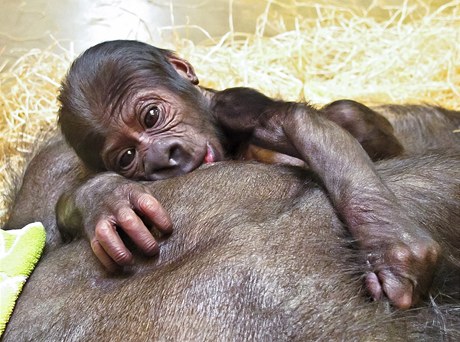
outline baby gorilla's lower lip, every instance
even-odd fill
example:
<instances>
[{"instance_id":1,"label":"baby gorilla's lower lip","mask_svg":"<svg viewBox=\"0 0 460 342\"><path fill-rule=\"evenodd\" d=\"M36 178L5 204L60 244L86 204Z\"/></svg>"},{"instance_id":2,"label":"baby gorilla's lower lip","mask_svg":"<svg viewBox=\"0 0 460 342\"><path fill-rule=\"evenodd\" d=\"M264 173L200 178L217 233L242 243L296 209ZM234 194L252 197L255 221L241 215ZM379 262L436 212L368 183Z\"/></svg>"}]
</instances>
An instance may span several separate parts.
<instances>
[{"instance_id":1,"label":"baby gorilla's lower lip","mask_svg":"<svg viewBox=\"0 0 460 342\"><path fill-rule=\"evenodd\" d=\"M215 154L213 150L209 144L210 143L207 143L207 147L206 154L204 158L203 163L206 164L215 162Z\"/></svg>"}]
</instances>

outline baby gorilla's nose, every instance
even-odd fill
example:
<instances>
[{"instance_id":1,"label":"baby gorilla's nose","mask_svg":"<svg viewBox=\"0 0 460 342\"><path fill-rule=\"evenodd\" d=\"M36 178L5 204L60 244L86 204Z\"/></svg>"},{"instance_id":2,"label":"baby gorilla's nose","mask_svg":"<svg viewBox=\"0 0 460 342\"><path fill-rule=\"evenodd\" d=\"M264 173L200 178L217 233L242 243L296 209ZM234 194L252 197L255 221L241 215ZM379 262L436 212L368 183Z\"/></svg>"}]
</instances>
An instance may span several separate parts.
<instances>
[{"instance_id":1,"label":"baby gorilla's nose","mask_svg":"<svg viewBox=\"0 0 460 342\"><path fill-rule=\"evenodd\" d=\"M193 158L187 151L180 140L172 138L174 139L162 139L157 141L150 145L144 157L144 162L145 178L149 180L154 180L165 179L189 172L193 169Z\"/></svg>"}]
</instances>

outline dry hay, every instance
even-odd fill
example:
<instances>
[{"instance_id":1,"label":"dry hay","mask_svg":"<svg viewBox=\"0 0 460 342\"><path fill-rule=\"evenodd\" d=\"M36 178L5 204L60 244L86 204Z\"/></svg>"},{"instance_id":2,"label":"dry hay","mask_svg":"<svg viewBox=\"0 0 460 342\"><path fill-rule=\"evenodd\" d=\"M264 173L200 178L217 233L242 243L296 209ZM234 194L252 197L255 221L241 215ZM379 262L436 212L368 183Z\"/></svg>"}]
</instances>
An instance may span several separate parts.
<instances>
[{"instance_id":1,"label":"dry hay","mask_svg":"<svg viewBox=\"0 0 460 342\"><path fill-rule=\"evenodd\" d=\"M397 6L388 6L389 1L376 0L368 7L342 7L338 5L315 5L310 1L267 1L266 10L258 18L255 33L242 33L231 30L221 38L210 38L197 44L182 37L178 30L171 29L176 36L172 43L166 43L162 46L174 49L194 65L203 85L220 89L232 86L242 85L254 87L270 95L292 100L306 100L319 104L342 98L353 98L367 103L386 102L422 102L437 103L452 108L460 108L460 1L451 1L440 6L433 5L433 1L407 1ZM59 83L73 56L70 51L54 52L54 46L47 50L34 50L24 53L13 66L0 65L0 190L5 184L7 165L12 164L17 169L21 163L21 153L30 149L37 134L55 125L58 105L56 99ZM231 28L236 14L230 13L229 23ZM0 216L5 206L0 203Z\"/></svg>"}]
</instances>

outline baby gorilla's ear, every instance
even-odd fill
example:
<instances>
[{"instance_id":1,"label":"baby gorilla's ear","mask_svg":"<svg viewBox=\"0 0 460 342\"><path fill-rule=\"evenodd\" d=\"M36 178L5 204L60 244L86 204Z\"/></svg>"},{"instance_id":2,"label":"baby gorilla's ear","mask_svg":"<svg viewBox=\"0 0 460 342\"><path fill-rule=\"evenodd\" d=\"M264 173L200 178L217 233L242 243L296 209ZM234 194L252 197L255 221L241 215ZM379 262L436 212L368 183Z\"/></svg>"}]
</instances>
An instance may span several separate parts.
<instances>
[{"instance_id":1,"label":"baby gorilla's ear","mask_svg":"<svg viewBox=\"0 0 460 342\"><path fill-rule=\"evenodd\" d=\"M171 64L181 76L191 81L192 84L197 85L198 85L199 81L198 78L195 73L193 66L187 61L176 56L172 55L168 56L168 60Z\"/></svg>"}]
</instances>

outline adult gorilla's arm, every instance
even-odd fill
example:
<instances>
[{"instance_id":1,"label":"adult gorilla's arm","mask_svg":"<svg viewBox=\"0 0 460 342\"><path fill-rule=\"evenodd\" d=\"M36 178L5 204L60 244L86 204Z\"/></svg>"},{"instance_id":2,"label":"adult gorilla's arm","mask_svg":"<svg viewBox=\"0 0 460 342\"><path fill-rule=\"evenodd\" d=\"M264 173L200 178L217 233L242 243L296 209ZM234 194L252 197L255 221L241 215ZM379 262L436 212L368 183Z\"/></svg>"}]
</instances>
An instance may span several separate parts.
<instances>
[{"instance_id":1,"label":"adult gorilla's arm","mask_svg":"<svg viewBox=\"0 0 460 342\"><path fill-rule=\"evenodd\" d=\"M61 135L57 134L47 141L43 141L41 145L28 163L24 173L21 177L20 182L12 199L12 206L10 211L10 215L4 229L18 229L31 222L37 221L41 221L47 229L47 240L46 249L52 249L61 243L61 239L56 222L55 207L61 195L70 191L74 187L79 184L83 183L89 174L73 151L65 143Z\"/></svg>"}]
</instances>

